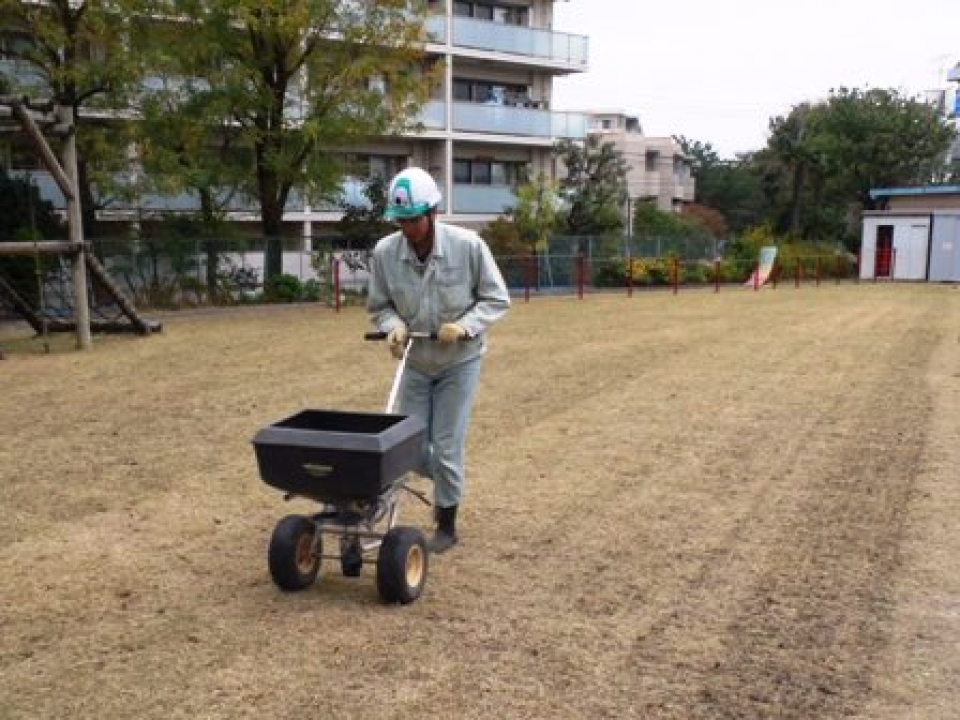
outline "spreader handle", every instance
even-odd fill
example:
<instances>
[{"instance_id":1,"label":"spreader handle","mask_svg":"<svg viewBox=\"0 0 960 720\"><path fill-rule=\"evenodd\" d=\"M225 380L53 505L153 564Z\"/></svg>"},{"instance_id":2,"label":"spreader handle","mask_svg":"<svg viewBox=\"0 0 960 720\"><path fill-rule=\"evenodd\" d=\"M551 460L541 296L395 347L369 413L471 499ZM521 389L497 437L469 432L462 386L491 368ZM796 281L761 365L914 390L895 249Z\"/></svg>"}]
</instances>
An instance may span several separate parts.
<instances>
[{"instance_id":1,"label":"spreader handle","mask_svg":"<svg viewBox=\"0 0 960 720\"><path fill-rule=\"evenodd\" d=\"M386 340L389 334L385 332L368 332L364 334L364 340L371 341L379 341ZM438 340L438 333L412 332L408 336L413 339L425 339Z\"/></svg>"}]
</instances>

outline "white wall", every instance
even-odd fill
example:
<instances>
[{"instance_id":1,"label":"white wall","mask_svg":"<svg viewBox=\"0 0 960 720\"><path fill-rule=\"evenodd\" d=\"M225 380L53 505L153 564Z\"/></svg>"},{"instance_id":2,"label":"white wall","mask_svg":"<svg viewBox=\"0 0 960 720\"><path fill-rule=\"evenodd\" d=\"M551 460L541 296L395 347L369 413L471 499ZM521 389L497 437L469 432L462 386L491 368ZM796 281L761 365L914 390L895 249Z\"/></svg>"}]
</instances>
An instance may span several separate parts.
<instances>
[{"instance_id":1,"label":"white wall","mask_svg":"<svg viewBox=\"0 0 960 720\"><path fill-rule=\"evenodd\" d=\"M869 216L864 218L861 247L860 279L873 279L875 271L877 230L881 225L893 225L893 242L894 258L892 268L892 280L926 280L929 248L930 215L917 215L915 216Z\"/></svg>"}]
</instances>

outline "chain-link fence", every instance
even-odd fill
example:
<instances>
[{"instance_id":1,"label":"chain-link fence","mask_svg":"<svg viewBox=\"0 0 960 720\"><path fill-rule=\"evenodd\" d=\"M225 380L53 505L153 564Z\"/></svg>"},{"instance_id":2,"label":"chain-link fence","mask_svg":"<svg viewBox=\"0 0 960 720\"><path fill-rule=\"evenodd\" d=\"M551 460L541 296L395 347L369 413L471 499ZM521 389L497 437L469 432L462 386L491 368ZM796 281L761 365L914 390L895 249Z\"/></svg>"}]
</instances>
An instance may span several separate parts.
<instances>
[{"instance_id":1,"label":"chain-link fence","mask_svg":"<svg viewBox=\"0 0 960 720\"><path fill-rule=\"evenodd\" d=\"M336 237L283 238L282 275L264 283L266 241L262 238L216 238L182 237L91 239L90 246L116 284L141 308L174 309L211 305L312 301L334 306L363 302L368 279L369 249L350 249ZM497 260L508 286L515 293L569 293L592 289L696 286L745 283L755 268L756 262L722 257L723 243L712 238L555 237L551 238L545 251L532 255L497 255ZM783 258L770 282L788 278L798 283L836 278L854 278L857 274L856 262L846 255ZM62 267L54 267L47 273L45 299L48 312L69 313L72 294L69 273Z\"/></svg>"}]
</instances>

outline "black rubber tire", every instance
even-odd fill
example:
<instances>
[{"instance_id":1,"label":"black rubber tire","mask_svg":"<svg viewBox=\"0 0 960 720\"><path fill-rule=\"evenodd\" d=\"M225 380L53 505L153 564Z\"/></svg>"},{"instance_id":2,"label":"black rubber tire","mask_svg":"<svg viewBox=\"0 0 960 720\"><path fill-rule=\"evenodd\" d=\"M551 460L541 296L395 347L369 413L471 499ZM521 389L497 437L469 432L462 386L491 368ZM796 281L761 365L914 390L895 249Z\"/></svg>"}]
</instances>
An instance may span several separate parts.
<instances>
[{"instance_id":1,"label":"black rubber tire","mask_svg":"<svg viewBox=\"0 0 960 720\"><path fill-rule=\"evenodd\" d=\"M298 515L288 515L279 521L275 527L270 542L268 554L268 563L271 576L278 587L286 591L296 591L305 589L315 582L319 572L322 549L318 538L316 553L312 553L317 530L315 522L306 516Z\"/></svg>"},{"instance_id":2,"label":"black rubber tire","mask_svg":"<svg viewBox=\"0 0 960 720\"><path fill-rule=\"evenodd\" d=\"M410 527L396 527L386 533L379 549L376 576L378 592L382 601L389 604L409 604L419 598L426 583L429 561L429 553L424 535L419 529Z\"/></svg>"}]
</instances>

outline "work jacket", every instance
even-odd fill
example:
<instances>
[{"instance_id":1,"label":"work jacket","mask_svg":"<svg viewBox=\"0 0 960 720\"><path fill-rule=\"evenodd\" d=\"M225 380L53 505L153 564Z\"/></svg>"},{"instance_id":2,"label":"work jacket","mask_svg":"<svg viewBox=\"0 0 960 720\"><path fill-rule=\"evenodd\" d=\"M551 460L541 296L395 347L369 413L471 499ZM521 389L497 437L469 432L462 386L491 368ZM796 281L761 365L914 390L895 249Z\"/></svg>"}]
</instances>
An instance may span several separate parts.
<instances>
[{"instance_id":1,"label":"work jacket","mask_svg":"<svg viewBox=\"0 0 960 720\"><path fill-rule=\"evenodd\" d=\"M367 308L378 331L389 332L404 322L412 333L437 333L443 323L456 322L467 331L467 340L445 345L431 340L415 339L408 357L411 366L429 375L435 375L447 368L482 355L486 350L486 330L506 313L510 304L509 292L488 246L476 232L435 221L433 247L429 256L421 262L400 230L378 241L372 255Z\"/></svg>"}]
</instances>

